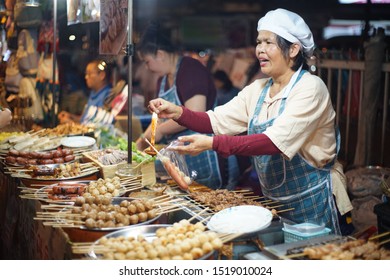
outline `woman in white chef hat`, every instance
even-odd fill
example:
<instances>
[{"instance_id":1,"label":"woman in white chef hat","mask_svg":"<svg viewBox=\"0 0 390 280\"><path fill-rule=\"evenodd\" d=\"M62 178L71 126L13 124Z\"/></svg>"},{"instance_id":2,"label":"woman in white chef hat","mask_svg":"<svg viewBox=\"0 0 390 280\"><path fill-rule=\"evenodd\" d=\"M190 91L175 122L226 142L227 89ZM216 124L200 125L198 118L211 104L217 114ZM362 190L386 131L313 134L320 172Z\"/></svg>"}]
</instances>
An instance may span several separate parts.
<instances>
[{"instance_id":1,"label":"woman in white chef hat","mask_svg":"<svg viewBox=\"0 0 390 280\"><path fill-rule=\"evenodd\" d=\"M281 202L285 207L294 209L281 214L296 223L311 222L325 225L332 229L333 233L341 234L337 214L343 215L352 209L346 190L346 183L342 167L337 161L340 139L339 134L335 128L335 114L327 87L319 77L311 74L307 70L306 59L313 55L314 45L312 33L303 19L297 14L284 9L277 9L269 12L258 21L258 31L256 53L261 69L269 78L259 79L246 87L234 98L226 104L204 113L190 111L186 108L177 106L160 99L151 100L149 108L163 117L168 117L193 130L203 133L215 133L213 137L202 135L185 136L178 139L188 144L177 148L180 152L194 155L202 151L211 149L225 156L234 154L252 156L264 195L269 198ZM235 136L247 130L249 135Z\"/></svg>"}]
</instances>

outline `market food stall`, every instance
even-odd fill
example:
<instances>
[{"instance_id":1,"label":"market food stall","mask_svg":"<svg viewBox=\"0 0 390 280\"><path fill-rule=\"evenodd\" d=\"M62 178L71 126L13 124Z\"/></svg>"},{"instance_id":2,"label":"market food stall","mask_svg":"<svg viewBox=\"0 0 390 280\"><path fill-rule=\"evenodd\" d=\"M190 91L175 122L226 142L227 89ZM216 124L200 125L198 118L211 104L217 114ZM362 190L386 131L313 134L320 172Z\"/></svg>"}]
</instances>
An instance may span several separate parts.
<instances>
[{"instance_id":1,"label":"market food stall","mask_svg":"<svg viewBox=\"0 0 390 280\"><path fill-rule=\"evenodd\" d=\"M115 147L98 149L95 142L90 142L90 136L61 135L63 139L58 146L43 151L34 149L34 141L18 150L18 140L38 136L37 142L59 128L48 130L10 135L1 141L3 146L1 161L0 187L0 245L2 259L201 259L366 259L389 259L389 252L386 248L388 232L377 234L375 230L361 240L351 236L344 237L332 235L325 227L307 225L297 225L282 217L284 212L291 211L282 204L256 195L249 189L225 190L212 190L193 181L183 188L171 176L153 173L154 157L134 150L134 163L129 165L126 158L127 152ZM43 165L42 159L54 161ZM54 163L55 159L62 159L64 163ZM73 155L72 159L64 160L69 155ZM174 167L169 172L181 170ZM19 158L30 160L29 164ZM151 244L156 245L152 251Z\"/></svg>"}]
</instances>

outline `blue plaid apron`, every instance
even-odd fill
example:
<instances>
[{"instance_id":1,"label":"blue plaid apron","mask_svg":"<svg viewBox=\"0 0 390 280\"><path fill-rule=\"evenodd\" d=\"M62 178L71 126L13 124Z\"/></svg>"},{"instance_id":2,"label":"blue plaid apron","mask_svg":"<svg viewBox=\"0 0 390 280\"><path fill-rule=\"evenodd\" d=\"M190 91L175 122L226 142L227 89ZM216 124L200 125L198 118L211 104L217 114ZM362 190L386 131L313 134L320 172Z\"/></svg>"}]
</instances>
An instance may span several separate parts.
<instances>
[{"instance_id":1,"label":"blue plaid apron","mask_svg":"<svg viewBox=\"0 0 390 280\"><path fill-rule=\"evenodd\" d=\"M220 173L217 156L216 152L212 151L205 151L196 156L185 155L185 158L190 174L195 170L196 174L195 181L200 184L207 186L213 189L219 189L222 185L222 179ZM176 80L176 75L175 73L173 86L165 92L165 88L167 76L164 76L162 80L159 92L159 97L177 105L182 105L179 98L177 93ZM175 140L180 136L195 134L197 133L188 129L175 134L165 136L167 142ZM176 72L177 73L181 62L181 58L179 58L176 68Z\"/></svg>"},{"instance_id":2,"label":"blue plaid apron","mask_svg":"<svg viewBox=\"0 0 390 280\"><path fill-rule=\"evenodd\" d=\"M313 166L309 163L299 154L295 155L290 161L286 160L281 154L273 155L254 156L254 162L258 176L260 181L263 194L267 197L274 200L279 201L284 205L284 209L294 208L294 210L283 213L282 216L296 223L310 222L318 224L324 224L331 229L333 233L340 234L340 230L337 217L337 212L332 193L332 189L330 171L335 161L335 159L322 168L318 168ZM272 79L270 79L261 94L255 109L254 115L249 125L249 134L262 133L271 126L277 117L270 119L263 123L259 123L258 118L261 108L269 88L272 83ZM298 70L291 79L284 92L280 107L278 114L280 115L284 110L287 97L291 89L306 71L302 71ZM336 136L338 153L340 143L340 136L337 130Z\"/></svg>"}]
</instances>

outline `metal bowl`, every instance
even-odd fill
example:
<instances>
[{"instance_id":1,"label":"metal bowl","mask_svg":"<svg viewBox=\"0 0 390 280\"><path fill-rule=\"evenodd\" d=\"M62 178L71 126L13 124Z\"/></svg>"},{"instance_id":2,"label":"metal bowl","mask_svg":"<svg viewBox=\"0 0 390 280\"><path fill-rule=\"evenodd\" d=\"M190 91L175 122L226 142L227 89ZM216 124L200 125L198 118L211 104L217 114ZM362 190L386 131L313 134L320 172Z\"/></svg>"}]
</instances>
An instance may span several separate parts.
<instances>
[{"instance_id":1,"label":"metal bowl","mask_svg":"<svg viewBox=\"0 0 390 280\"><path fill-rule=\"evenodd\" d=\"M164 228L171 227L171 224L157 224L153 225L149 225L137 226L119 230L105 235L101 238L113 238L124 236L122 237L132 237L136 238L140 235L143 235L148 242L150 242L156 238L156 231L160 228ZM102 258L101 254L95 253L95 247L99 245L100 238L92 244L91 249L87 255L90 259L100 259ZM215 251L212 251L198 259L202 260L209 259L213 255Z\"/></svg>"}]
</instances>

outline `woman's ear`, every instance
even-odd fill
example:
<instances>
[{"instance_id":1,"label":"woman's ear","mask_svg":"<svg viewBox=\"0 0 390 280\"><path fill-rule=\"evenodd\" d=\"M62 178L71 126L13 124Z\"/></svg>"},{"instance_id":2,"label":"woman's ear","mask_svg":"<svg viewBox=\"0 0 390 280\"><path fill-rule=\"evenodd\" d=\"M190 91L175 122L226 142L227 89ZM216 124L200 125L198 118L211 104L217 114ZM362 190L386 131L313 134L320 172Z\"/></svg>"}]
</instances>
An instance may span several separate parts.
<instances>
[{"instance_id":1,"label":"woman's ear","mask_svg":"<svg viewBox=\"0 0 390 280\"><path fill-rule=\"evenodd\" d=\"M291 45L290 48L289 53L291 58L293 58L297 56L300 50L300 45L295 43Z\"/></svg>"},{"instance_id":2,"label":"woman's ear","mask_svg":"<svg viewBox=\"0 0 390 280\"><path fill-rule=\"evenodd\" d=\"M162 61L160 60L164 60L166 54L167 53L161 50L157 50L156 55L155 54L156 59Z\"/></svg>"}]
</instances>

